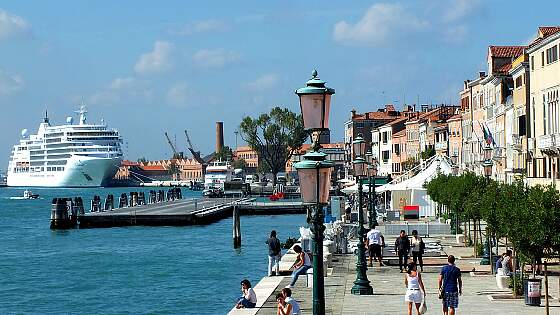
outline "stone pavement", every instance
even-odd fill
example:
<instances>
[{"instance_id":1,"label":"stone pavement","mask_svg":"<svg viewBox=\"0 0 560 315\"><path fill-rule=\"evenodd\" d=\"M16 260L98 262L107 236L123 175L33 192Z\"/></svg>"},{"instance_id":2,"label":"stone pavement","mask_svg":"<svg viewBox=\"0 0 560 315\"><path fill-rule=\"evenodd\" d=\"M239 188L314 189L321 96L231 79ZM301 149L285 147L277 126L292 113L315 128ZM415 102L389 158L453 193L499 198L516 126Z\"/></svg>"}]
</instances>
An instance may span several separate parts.
<instances>
[{"instance_id":1,"label":"stone pavement","mask_svg":"<svg viewBox=\"0 0 560 315\"><path fill-rule=\"evenodd\" d=\"M355 279L355 255L335 255L332 272L325 280L326 304L326 314L406 314L404 274L399 273L398 267L388 266L369 268L367 273L374 289L374 296L356 296L351 294L350 290ZM504 294L508 295L511 291L497 288L494 276L487 274L472 276L469 272L463 272L463 295L460 300L457 314L544 314L544 297L541 307L526 306L523 299L493 300L489 297L494 294ZM444 257L438 261L434 259L430 261L433 265L424 267L423 277L427 293L428 314L441 314L441 303L437 296L437 280ZM306 277L300 277L293 291L293 297L300 302L303 314L312 314L312 289L306 287ZM461 247L452 247L448 245L443 249L446 253L465 257L457 263L465 271L475 268L479 271L481 266L475 263L478 260L467 257L472 249ZM283 287L289 283L290 277L285 277L273 293L267 300L257 314L276 314L276 305L275 296ZM560 302L558 302L558 277L550 277L551 314L560 314Z\"/></svg>"}]
</instances>

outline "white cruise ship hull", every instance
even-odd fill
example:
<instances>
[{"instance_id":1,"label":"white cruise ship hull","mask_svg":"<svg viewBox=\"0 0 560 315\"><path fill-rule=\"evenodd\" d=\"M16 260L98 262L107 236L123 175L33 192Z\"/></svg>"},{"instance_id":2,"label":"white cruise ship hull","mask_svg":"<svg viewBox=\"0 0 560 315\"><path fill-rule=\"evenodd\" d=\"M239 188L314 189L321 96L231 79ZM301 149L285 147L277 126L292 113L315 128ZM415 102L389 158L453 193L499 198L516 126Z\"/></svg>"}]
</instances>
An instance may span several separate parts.
<instances>
[{"instance_id":1,"label":"white cruise ship hull","mask_svg":"<svg viewBox=\"0 0 560 315\"><path fill-rule=\"evenodd\" d=\"M81 156L74 155L68 159L64 171L17 173L8 172L7 186L33 187L97 187L102 186L115 175L122 160L121 158L105 158Z\"/></svg>"}]
</instances>

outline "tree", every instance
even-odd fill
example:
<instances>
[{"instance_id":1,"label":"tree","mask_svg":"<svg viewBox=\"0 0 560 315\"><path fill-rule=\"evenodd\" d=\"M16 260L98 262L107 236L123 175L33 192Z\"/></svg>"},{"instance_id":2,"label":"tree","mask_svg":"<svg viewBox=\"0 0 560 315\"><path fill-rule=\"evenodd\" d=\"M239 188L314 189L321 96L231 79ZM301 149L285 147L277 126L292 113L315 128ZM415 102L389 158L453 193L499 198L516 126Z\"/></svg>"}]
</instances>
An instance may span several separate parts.
<instances>
[{"instance_id":1,"label":"tree","mask_svg":"<svg viewBox=\"0 0 560 315\"><path fill-rule=\"evenodd\" d=\"M169 164L168 171L169 175L171 175L174 180L176 180L178 175L182 172L181 171L175 161L174 160Z\"/></svg>"},{"instance_id":2,"label":"tree","mask_svg":"<svg viewBox=\"0 0 560 315\"><path fill-rule=\"evenodd\" d=\"M426 160L435 155L436 152L435 151L434 147L430 146L429 147L425 149L425 150L421 152L421 158L424 160Z\"/></svg>"},{"instance_id":3,"label":"tree","mask_svg":"<svg viewBox=\"0 0 560 315\"><path fill-rule=\"evenodd\" d=\"M246 159L240 158L233 161L232 166L236 169L245 169L247 166L247 164L245 160Z\"/></svg>"},{"instance_id":4,"label":"tree","mask_svg":"<svg viewBox=\"0 0 560 315\"><path fill-rule=\"evenodd\" d=\"M216 152L214 156L215 159L223 161L227 161L232 160L233 154L232 150L229 146L225 146L221 148L220 151Z\"/></svg>"},{"instance_id":5,"label":"tree","mask_svg":"<svg viewBox=\"0 0 560 315\"><path fill-rule=\"evenodd\" d=\"M244 117L239 128L242 139L258 154L265 169L269 169L273 176L273 184L276 185L276 178L278 173L284 171L286 163L296 151L300 149L307 136L303 127L303 120L301 115L296 114L285 108L275 107L269 113L265 113L256 118L252 118L248 116Z\"/></svg>"},{"instance_id":6,"label":"tree","mask_svg":"<svg viewBox=\"0 0 560 315\"><path fill-rule=\"evenodd\" d=\"M137 161L139 163L147 163L147 159L144 157L140 157L142 158L138 158Z\"/></svg>"}]
</instances>

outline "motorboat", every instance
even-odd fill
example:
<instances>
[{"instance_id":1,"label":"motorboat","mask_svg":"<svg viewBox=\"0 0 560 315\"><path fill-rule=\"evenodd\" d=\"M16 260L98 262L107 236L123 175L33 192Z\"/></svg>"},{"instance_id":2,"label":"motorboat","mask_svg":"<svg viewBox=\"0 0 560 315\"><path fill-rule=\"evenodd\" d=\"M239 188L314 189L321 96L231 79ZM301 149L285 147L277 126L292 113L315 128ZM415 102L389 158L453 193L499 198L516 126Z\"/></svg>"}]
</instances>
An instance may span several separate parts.
<instances>
[{"instance_id":1,"label":"motorboat","mask_svg":"<svg viewBox=\"0 0 560 315\"><path fill-rule=\"evenodd\" d=\"M35 194L31 192L33 191L27 190L26 189L23 193L23 199L37 199L39 198L39 194Z\"/></svg>"}]
</instances>

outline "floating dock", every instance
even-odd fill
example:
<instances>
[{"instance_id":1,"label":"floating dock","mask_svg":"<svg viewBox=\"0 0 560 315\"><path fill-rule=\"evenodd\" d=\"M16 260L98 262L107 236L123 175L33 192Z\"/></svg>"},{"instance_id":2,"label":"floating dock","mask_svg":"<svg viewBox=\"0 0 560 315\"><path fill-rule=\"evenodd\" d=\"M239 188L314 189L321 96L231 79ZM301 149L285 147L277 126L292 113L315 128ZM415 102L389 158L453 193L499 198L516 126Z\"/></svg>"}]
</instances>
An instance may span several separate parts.
<instances>
[{"instance_id":1,"label":"floating dock","mask_svg":"<svg viewBox=\"0 0 560 315\"><path fill-rule=\"evenodd\" d=\"M137 202L137 197L131 192L131 200L135 201L118 208L106 207L100 207L100 197L92 201L92 211L85 212L80 198L76 197L73 202L71 198L56 198L53 202L51 217L51 228L100 228L134 226L181 226L210 224L233 215L234 207L242 215L266 215L297 214L306 213L306 209L300 201L257 202L251 198L211 198L162 200L154 201L150 198L149 203ZM76 207L75 199L80 199ZM124 204L121 200L120 206Z\"/></svg>"}]
</instances>

